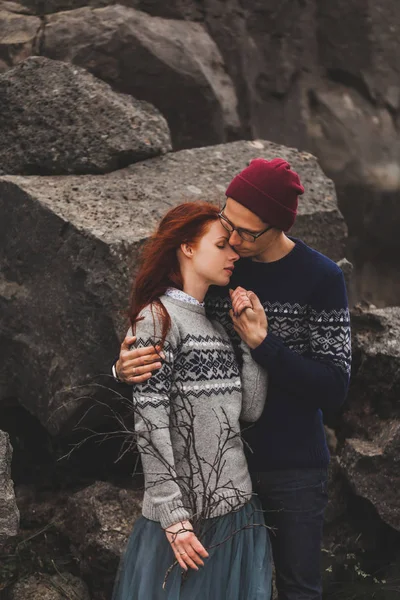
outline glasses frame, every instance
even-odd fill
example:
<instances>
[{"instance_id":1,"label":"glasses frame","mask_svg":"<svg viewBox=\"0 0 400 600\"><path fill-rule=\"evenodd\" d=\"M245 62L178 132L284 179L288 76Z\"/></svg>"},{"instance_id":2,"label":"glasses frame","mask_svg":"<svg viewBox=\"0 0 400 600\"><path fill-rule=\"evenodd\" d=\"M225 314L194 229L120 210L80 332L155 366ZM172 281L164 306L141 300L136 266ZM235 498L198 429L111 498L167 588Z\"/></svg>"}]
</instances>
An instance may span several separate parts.
<instances>
[{"instance_id":1,"label":"glasses frame","mask_svg":"<svg viewBox=\"0 0 400 600\"><path fill-rule=\"evenodd\" d=\"M254 233L242 228L235 227L233 224L223 213L226 205L225 205L218 214L218 216L224 228L232 235L235 230L241 239L248 242L253 243L262 235L272 229L273 229L273 226L269 226L262 231L258 233ZM242 236L242 231L253 239L251 240L247 239ZM228 224L233 229L229 230L224 224L224 222Z\"/></svg>"}]
</instances>

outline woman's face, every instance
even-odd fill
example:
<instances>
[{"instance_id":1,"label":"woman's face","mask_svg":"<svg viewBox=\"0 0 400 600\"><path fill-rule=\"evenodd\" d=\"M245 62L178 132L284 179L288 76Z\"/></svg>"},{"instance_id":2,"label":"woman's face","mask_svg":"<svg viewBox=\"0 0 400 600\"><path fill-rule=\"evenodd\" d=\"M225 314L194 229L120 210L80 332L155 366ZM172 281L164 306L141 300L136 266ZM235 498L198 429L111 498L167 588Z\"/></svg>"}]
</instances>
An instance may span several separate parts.
<instances>
[{"instance_id":1,"label":"woman's face","mask_svg":"<svg viewBox=\"0 0 400 600\"><path fill-rule=\"evenodd\" d=\"M234 268L234 263L238 260L239 256L237 252L229 245L229 234L224 228L219 221L213 221L206 232L196 244L192 246L192 258L191 265L197 276L203 280L206 284L224 286L228 284Z\"/></svg>"}]
</instances>

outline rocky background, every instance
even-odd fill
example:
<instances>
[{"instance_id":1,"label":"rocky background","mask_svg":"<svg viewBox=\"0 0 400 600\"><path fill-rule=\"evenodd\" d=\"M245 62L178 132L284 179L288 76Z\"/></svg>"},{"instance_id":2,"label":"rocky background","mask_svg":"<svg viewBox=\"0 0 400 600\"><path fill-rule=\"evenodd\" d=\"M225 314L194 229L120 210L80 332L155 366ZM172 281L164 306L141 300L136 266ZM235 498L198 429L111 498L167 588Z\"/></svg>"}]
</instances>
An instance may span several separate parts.
<instances>
[{"instance_id":1,"label":"rocky background","mask_svg":"<svg viewBox=\"0 0 400 600\"><path fill-rule=\"evenodd\" d=\"M119 4L105 0L25 0L20 3L0 1L0 349L0 598L15 600L108 600L122 547L140 510L141 482L131 476L136 464L132 453L121 454L121 439L115 436L108 406L123 411L125 389L114 385L108 373L126 326L123 312L138 251L157 220L171 206L189 198L222 202L227 182L254 157L284 156L298 170L306 187L294 233L341 264L348 281L353 317L353 375L349 397L340 415L325 415L332 455L330 504L327 512L323 557L326 598L394 600L400 597L400 411L400 282L399 274L400 105L400 6L396 0L281 0L280 4L266 0L125 0Z\"/></svg>"}]
</instances>

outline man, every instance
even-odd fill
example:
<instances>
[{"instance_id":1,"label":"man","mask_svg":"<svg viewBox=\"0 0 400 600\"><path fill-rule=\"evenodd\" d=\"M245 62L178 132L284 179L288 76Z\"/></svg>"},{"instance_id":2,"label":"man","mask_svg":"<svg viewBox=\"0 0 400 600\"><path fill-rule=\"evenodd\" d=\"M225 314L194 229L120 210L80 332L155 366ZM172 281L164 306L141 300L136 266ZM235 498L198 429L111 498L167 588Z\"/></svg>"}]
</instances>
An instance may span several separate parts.
<instances>
[{"instance_id":1,"label":"man","mask_svg":"<svg viewBox=\"0 0 400 600\"><path fill-rule=\"evenodd\" d=\"M253 358L269 372L269 390L265 409L261 418L245 435L252 450L248 457L255 490L260 496L270 526L279 600L316 600L321 598L320 556L322 537L323 515L327 499L326 491L329 454L323 429L322 412L337 409L344 401L349 383L351 354L349 313L343 275L337 264L300 241L287 235L296 218L298 198L304 191L298 176L283 159L254 159L228 186L226 204L220 214L221 222L230 234L230 244L241 256L231 280L233 290L215 289L207 301L208 311L231 331L233 339L238 332L251 343ZM122 344L120 357L114 368L118 379L131 383L143 381L160 365L156 349L150 348L128 351L133 338L127 338ZM268 325L253 320L247 308L258 303L258 297L265 309Z\"/></svg>"}]
</instances>

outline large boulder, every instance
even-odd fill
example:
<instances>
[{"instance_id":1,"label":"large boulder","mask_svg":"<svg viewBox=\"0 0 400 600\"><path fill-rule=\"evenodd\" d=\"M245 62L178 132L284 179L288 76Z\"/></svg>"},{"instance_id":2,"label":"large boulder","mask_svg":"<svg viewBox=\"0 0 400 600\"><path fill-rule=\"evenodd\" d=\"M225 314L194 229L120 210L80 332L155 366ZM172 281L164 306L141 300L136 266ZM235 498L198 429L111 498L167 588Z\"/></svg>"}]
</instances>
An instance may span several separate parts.
<instances>
[{"instance_id":1,"label":"large boulder","mask_svg":"<svg viewBox=\"0 0 400 600\"><path fill-rule=\"evenodd\" d=\"M84 386L94 383L99 374L109 372L119 348L118 336L125 332L127 325L122 313L127 304L131 272L142 244L167 209L184 201L206 200L223 204L227 183L253 158L259 156L269 159L278 156L286 158L299 173L306 187L306 194L300 198L299 216L293 233L337 261L343 256L347 229L338 209L333 185L323 174L313 156L267 142L242 142L170 153L103 176L57 177L4 177L0 179L1 246L0 263L4 278L0 282L0 306L4 316L0 344L8 358L0 367L8 387L3 394L15 397L53 433L76 424L79 413L94 396L96 388Z\"/></svg>"},{"instance_id":2,"label":"large boulder","mask_svg":"<svg viewBox=\"0 0 400 600\"><path fill-rule=\"evenodd\" d=\"M354 356L353 376L346 408L338 436L342 440L339 461L342 472L356 494L372 504L382 520L393 528L400 531L400 504L398 494L400 482L400 412L398 399L400 391L400 307L382 309L354 310L352 316Z\"/></svg>"},{"instance_id":3,"label":"large boulder","mask_svg":"<svg viewBox=\"0 0 400 600\"><path fill-rule=\"evenodd\" d=\"M373 0L337 0L333 3L329 0L318 0L317 29L319 53L319 59L334 80L342 80L350 87L357 88L372 101L396 110L400 109L400 88L398 74L398 43L400 10L396 0L385 0L378 3Z\"/></svg>"},{"instance_id":4,"label":"large boulder","mask_svg":"<svg viewBox=\"0 0 400 600\"><path fill-rule=\"evenodd\" d=\"M78 67L41 57L32 57L0 76L0 174L36 174L53 175L64 174L105 173L170 150L170 140L168 127L164 119L153 106L128 96L113 92L109 86Z\"/></svg>"},{"instance_id":5,"label":"large boulder","mask_svg":"<svg viewBox=\"0 0 400 600\"><path fill-rule=\"evenodd\" d=\"M382 309L371 308L367 309L357 308L352 311L353 359L353 369L351 383L343 425L347 437L364 436L372 441L375 434L379 434L382 421L395 418L400 418L400 406L398 401L400 392L400 307L389 307Z\"/></svg>"},{"instance_id":6,"label":"large boulder","mask_svg":"<svg viewBox=\"0 0 400 600\"><path fill-rule=\"evenodd\" d=\"M201 24L191 22L153 17L145 13L125 6L116 5L97 9L85 8L51 15L47 18L42 53L51 58L71 62L83 66L118 90L154 104L166 118L170 127L175 148L209 145L237 138L240 128L235 91L217 46Z\"/></svg>"},{"instance_id":7,"label":"large boulder","mask_svg":"<svg viewBox=\"0 0 400 600\"><path fill-rule=\"evenodd\" d=\"M341 468L355 493L359 496L369 501L375 508L381 519L390 526L400 532L400 500L398 492L400 484L400 420L393 420L392 422L388 422L383 426L379 435L375 436L373 441L354 438L347 439L340 457Z\"/></svg>"},{"instance_id":8,"label":"large boulder","mask_svg":"<svg viewBox=\"0 0 400 600\"><path fill-rule=\"evenodd\" d=\"M19 513L15 498L13 483L11 479L11 468L12 448L10 443L8 434L0 430L0 547L8 538L17 535L19 524Z\"/></svg>"},{"instance_id":9,"label":"large boulder","mask_svg":"<svg viewBox=\"0 0 400 600\"><path fill-rule=\"evenodd\" d=\"M119 561L125 548L135 520L141 515L141 508L142 492L118 488L106 482L97 482L72 495L66 507L64 520L60 526L63 533L69 538L73 552L79 563L81 574L91 581L91 588L96 598L107 600L111 595L113 585Z\"/></svg>"}]
</instances>

